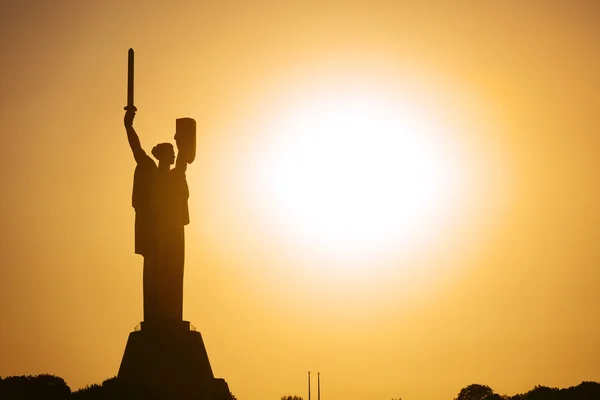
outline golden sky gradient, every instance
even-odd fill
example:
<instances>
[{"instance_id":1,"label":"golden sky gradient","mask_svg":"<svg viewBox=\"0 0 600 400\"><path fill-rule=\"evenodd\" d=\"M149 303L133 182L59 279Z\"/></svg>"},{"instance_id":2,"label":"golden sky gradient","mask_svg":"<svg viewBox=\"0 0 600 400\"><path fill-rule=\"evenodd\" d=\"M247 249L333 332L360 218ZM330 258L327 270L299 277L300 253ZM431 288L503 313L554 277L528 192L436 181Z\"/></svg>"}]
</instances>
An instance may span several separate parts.
<instances>
[{"instance_id":1,"label":"golden sky gradient","mask_svg":"<svg viewBox=\"0 0 600 400\"><path fill-rule=\"evenodd\" d=\"M198 121L197 159L188 169L191 223L186 229L186 255L184 317L201 330L216 377L224 377L239 400L277 399L289 393L307 397L306 371L322 372L322 399L451 399L468 383L485 383L501 394L523 393L538 384L565 387L587 380L600 381L600 224L600 72L600 6L594 1L503 2L383 1L314 2L276 1L152 2L130 1L8 1L0 3L1 54L0 127L2 147L0 214L0 376L46 373L62 376L73 390L117 374L129 331L142 319L142 258L133 254L133 212L130 195L135 164L123 130L127 48L136 50L136 128L146 151L160 141L172 141L176 118L190 116ZM400 93L406 81L438 98L437 109L460 113L459 129L446 134L445 140L460 149L475 180L465 196L466 209L410 255L394 242L384 255L328 257L308 243L298 244L291 229L279 224L260 206L252 173L269 152L273 132L262 130L300 96L315 93L333 83L343 91L345 84L372 85Z\"/></svg>"}]
</instances>

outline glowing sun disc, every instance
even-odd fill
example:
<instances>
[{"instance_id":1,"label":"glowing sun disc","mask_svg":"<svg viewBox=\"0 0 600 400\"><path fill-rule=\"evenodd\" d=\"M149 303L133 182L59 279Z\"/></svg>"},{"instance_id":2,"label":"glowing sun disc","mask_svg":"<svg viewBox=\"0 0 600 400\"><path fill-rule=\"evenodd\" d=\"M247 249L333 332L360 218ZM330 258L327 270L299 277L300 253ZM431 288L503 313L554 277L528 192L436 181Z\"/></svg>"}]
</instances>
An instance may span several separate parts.
<instances>
[{"instance_id":1,"label":"glowing sun disc","mask_svg":"<svg viewBox=\"0 0 600 400\"><path fill-rule=\"evenodd\" d=\"M465 166L452 141L454 127L448 125L443 112L430 104L407 97L391 96L387 93L348 88L344 90L328 90L291 102L290 108L281 111L270 126L270 141L261 154L262 161L255 190L259 195L265 211L284 230L292 231L296 239L305 245L331 255L355 257L388 251L407 250L423 244L450 219L465 195Z\"/></svg>"}]
</instances>

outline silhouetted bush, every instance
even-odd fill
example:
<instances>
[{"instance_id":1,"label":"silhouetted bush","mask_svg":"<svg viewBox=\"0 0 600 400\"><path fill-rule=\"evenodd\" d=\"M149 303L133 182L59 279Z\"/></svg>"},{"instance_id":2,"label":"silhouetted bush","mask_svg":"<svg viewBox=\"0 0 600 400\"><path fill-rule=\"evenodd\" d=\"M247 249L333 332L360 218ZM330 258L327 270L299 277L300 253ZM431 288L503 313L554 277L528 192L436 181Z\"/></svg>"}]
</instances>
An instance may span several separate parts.
<instances>
[{"instance_id":1,"label":"silhouetted bush","mask_svg":"<svg viewBox=\"0 0 600 400\"><path fill-rule=\"evenodd\" d=\"M600 399L600 383L584 381L577 386L566 389L569 393L575 399L581 400L585 400Z\"/></svg>"},{"instance_id":2,"label":"silhouetted bush","mask_svg":"<svg viewBox=\"0 0 600 400\"><path fill-rule=\"evenodd\" d=\"M31 399L58 400L69 399L71 395L71 391L69 387L63 379L56 376L44 374L33 376L13 376L5 378L0 381L0 399L7 400L22 400Z\"/></svg>"},{"instance_id":3,"label":"silhouetted bush","mask_svg":"<svg viewBox=\"0 0 600 400\"><path fill-rule=\"evenodd\" d=\"M282 395L281 400L303 400L303 398L299 396L294 395L294 396L289 395L287 396L283 396Z\"/></svg>"},{"instance_id":4,"label":"silhouetted bush","mask_svg":"<svg viewBox=\"0 0 600 400\"><path fill-rule=\"evenodd\" d=\"M555 388L551 388L537 385L530 391L523 395L523 400L558 400L559 396L559 389Z\"/></svg>"},{"instance_id":5,"label":"silhouetted bush","mask_svg":"<svg viewBox=\"0 0 600 400\"><path fill-rule=\"evenodd\" d=\"M505 398L499 394L493 393L484 397L483 400L505 400Z\"/></svg>"},{"instance_id":6,"label":"silhouetted bush","mask_svg":"<svg viewBox=\"0 0 600 400\"><path fill-rule=\"evenodd\" d=\"M511 396L506 395L502 396L493 392L488 386L480 385L470 385L462 389L455 400L473 400L477 399L484 400L600 400L600 383L594 382L583 382L577 386L564 389L552 388L538 385L528 392ZM489 392L483 397L478 397L485 392Z\"/></svg>"},{"instance_id":7,"label":"silhouetted bush","mask_svg":"<svg viewBox=\"0 0 600 400\"><path fill-rule=\"evenodd\" d=\"M471 384L461 390L455 400L482 400L489 396L494 394L493 390L489 386L477 384Z\"/></svg>"},{"instance_id":8,"label":"silhouetted bush","mask_svg":"<svg viewBox=\"0 0 600 400\"><path fill-rule=\"evenodd\" d=\"M72 393L72 398L79 400L99 400L104 399L104 392L102 386L98 384L93 384L87 386Z\"/></svg>"}]
</instances>

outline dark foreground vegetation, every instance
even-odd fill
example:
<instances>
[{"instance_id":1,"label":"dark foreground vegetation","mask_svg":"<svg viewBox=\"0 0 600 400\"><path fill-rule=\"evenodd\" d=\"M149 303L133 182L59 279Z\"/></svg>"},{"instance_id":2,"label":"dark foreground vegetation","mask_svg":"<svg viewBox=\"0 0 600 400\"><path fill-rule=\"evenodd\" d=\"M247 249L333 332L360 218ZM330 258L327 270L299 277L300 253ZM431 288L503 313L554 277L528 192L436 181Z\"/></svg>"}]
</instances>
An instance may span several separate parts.
<instances>
[{"instance_id":1,"label":"dark foreground vegetation","mask_svg":"<svg viewBox=\"0 0 600 400\"><path fill-rule=\"evenodd\" d=\"M73 399L80 400L118 400L125 399L162 400L156 394L126 385L115 377L106 380L100 384L89 385L73 392L62 378L46 374L32 376L13 376L4 378L0 377L0 400L69 400ZM470 385L460 390L455 400L600 400L600 383L594 382L583 382L576 386L561 389L542 386L537 386L525 393L510 396L497 394L489 386L477 384ZM280 400L303 400L298 396L282 396ZM232 399L237 400L233 394Z\"/></svg>"},{"instance_id":2,"label":"dark foreground vegetation","mask_svg":"<svg viewBox=\"0 0 600 400\"><path fill-rule=\"evenodd\" d=\"M489 386L477 384L469 385L461 390L455 400L600 400L600 383L594 382L584 382L576 386L561 389L542 386L536 386L531 390L523 394L510 395L501 395L494 392Z\"/></svg>"},{"instance_id":3,"label":"dark foreground vegetation","mask_svg":"<svg viewBox=\"0 0 600 400\"><path fill-rule=\"evenodd\" d=\"M166 400L171 398L147 389L131 386L115 377L106 380L99 384L92 384L73 392L62 378L46 374L32 376L13 376L4 378L0 377L0 400L122 400ZM237 400L233 393L232 399Z\"/></svg>"}]
</instances>

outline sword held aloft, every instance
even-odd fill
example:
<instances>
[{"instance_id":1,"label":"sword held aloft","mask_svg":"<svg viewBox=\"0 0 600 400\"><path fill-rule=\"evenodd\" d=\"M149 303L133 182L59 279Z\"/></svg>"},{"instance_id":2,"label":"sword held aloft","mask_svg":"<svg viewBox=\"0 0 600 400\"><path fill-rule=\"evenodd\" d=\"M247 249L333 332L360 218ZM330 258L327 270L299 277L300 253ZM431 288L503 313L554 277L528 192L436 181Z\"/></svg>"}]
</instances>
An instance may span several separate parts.
<instances>
[{"instance_id":1,"label":"sword held aloft","mask_svg":"<svg viewBox=\"0 0 600 400\"><path fill-rule=\"evenodd\" d=\"M128 71L127 94L127 106L123 109L137 111L137 109L134 105L134 51L131 47L128 52Z\"/></svg>"}]
</instances>

